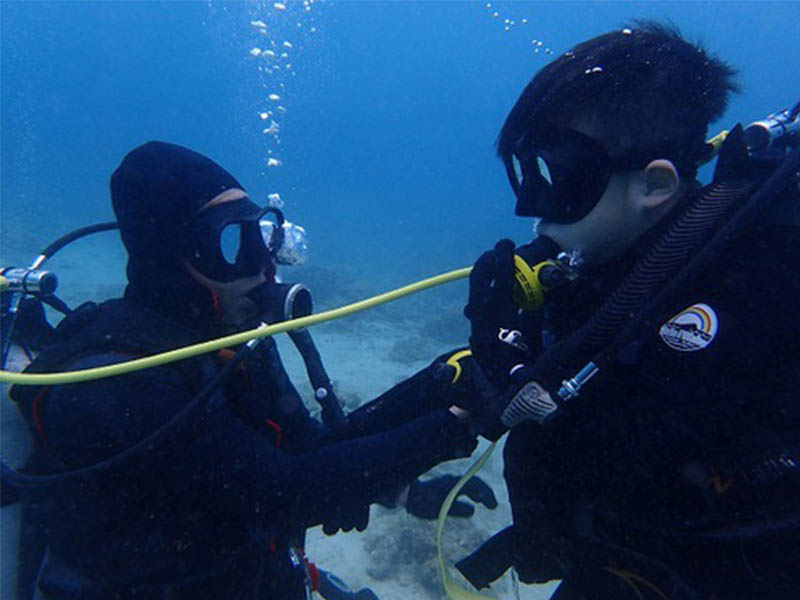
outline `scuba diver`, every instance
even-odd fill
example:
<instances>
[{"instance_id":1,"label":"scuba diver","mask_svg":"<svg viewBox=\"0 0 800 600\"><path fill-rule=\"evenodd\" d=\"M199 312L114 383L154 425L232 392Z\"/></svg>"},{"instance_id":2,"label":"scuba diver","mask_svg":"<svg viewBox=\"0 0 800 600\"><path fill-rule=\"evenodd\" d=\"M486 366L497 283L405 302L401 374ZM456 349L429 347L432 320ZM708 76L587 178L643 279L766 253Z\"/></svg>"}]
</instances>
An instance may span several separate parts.
<instances>
[{"instance_id":1,"label":"scuba diver","mask_svg":"<svg viewBox=\"0 0 800 600\"><path fill-rule=\"evenodd\" d=\"M582 42L539 71L521 94L502 127L497 146L516 197L516 215L538 219L534 242L520 247L505 239L480 257L472 270L466 315L471 324L470 348L496 391L492 409L479 402L484 436L495 439L510 429L504 452L504 471L514 522L456 565L477 589L486 587L512 566L526 583L560 580L553 600L792 600L800 597L800 313L798 309L800 250L800 105L706 143L708 124L721 116L735 86L733 69L668 27L649 21ZM713 181L704 187L697 181L698 168L718 151Z\"/></svg>"},{"instance_id":2,"label":"scuba diver","mask_svg":"<svg viewBox=\"0 0 800 600\"><path fill-rule=\"evenodd\" d=\"M345 416L307 330L292 336L305 361L323 415L313 419L286 372L272 338L131 373L87 382L48 386L13 386L10 395L19 407L35 445L26 467L18 471L3 463L3 504L21 500L25 506L18 598L99 600L251 598L301 600L317 590L329 600L376 598L369 589L352 592L338 578L310 564L303 552L305 529L321 524L326 533L367 527L370 504L400 505L419 518L434 518L454 479L448 475L420 481L417 477L442 461L470 455L477 442L455 400L469 390L435 377L439 361ZM111 177L111 200L128 258L125 297L98 304L88 302L69 312L52 332L37 301L5 302L4 331L20 325L15 341L35 355L27 373L55 372L111 365L311 312L311 297L304 286L276 282L276 265L302 241L278 208L256 206L233 176L209 158L177 145L152 141L129 152ZM2 281L13 289L55 288L41 272L5 269ZM486 482L478 481L464 492L471 499L494 509L497 502ZM452 513L467 518L474 510L472 504L457 502Z\"/></svg>"}]
</instances>

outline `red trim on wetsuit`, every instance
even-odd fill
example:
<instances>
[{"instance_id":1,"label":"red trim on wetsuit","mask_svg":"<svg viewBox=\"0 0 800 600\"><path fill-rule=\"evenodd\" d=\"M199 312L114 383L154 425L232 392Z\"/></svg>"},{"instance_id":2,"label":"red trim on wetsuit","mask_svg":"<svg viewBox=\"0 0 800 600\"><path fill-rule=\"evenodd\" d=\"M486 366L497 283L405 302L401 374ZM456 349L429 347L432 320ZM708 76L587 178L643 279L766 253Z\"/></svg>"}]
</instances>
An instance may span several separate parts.
<instances>
[{"instance_id":1,"label":"red trim on wetsuit","mask_svg":"<svg viewBox=\"0 0 800 600\"><path fill-rule=\"evenodd\" d=\"M276 432L276 448L280 450L282 439L282 429L278 423L271 419L265 419L267 425Z\"/></svg>"},{"instance_id":2,"label":"red trim on wetsuit","mask_svg":"<svg viewBox=\"0 0 800 600\"><path fill-rule=\"evenodd\" d=\"M223 348L218 351L218 356L223 362L227 362L236 356L236 352L228 348Z\"/></svg>"},{"instance_id":3,"label":"red trim on wetsuit","mask_svg":"<svg viewBox=\"0 0 800 600\"><path fill-rule=\"evenodd\" d=\"M48 386L42 389L35 397L32 404L32 417L34 424L43 444L47 448L49 448L49 441L44 431L42 419L42 403L52 387Z\"/></svg>"},{"instance_id":4,"label":"red trim on wetsuit","mask_svg":"<svg viewBox=\"0 0 800 600\"><path fill-rule=\"evenodd\" d=\"M306 558L307 571L309 576L312 591L318 592L320 588L321 579L321 575L317 566Z\"/></svg>"},{"instance_id":5,"label":"red trim on wetsuit","mask_svg":"<svg viewBox=\"0 0 800 600\"><path fill-rule=\"evenodd\" d=\"M212 296L213 304L214 309L217 323L221 322L222 315L222 311L220 302L219 297L213 289L208 288Z\"/></svg>"}]
</instances>

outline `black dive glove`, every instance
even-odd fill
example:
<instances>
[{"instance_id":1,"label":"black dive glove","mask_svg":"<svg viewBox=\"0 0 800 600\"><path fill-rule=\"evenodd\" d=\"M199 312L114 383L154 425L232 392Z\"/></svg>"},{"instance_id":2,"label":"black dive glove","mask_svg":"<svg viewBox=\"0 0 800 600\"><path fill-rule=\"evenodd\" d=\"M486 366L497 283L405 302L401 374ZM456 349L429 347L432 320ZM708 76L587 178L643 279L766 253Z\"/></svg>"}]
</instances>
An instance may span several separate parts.
<instances>
[{"instance_id":1,"label":"black dive glove","mask_svg":"<svg viewBox=\"0 0 800 600\"><path fill-rule=\"evenodd\" d=\"M463 351L455 354L446 361L436 364L433 370L433 376L443 387L445 404L461 408L469 413L469 426L473 434L482 436L492 441L499 439L508 430L501 422L499 416L510 400L507 394L502 393L489 381L471 351Z\"/></svg>"},{"instance_id":2,"label":"black dive glove","mask_svg":"<svg viewBox=\"0 0 800 600\"><path fill-rule=\"evenodd\" d=\"M509 370L517 364L531 361L528 350L519 331L520 307L513 301L513 290L515 278L514 256L515 246L511 240L505 239L498 241L494 249L482 254L475 264L469 278L469 300L463 312L471 324L470 346L487 379L502 390L508 386Z\"/></svg>"},{"instance_id":3,"label":"black dive glove","mask_svg":"<svg viewBox=\"0 0 800 600\"><path fill-rule=\"evenodd\" d=\"M325 520L323 524L323 532L327 535L333 535L341 531L347 532L352 530L363 531L367 528L369 521L370 508L369 504L358 504L350 506L345 505L338 508L335 515Z\"/></svg>"},{"instance_id":4,"label":"black dive glove","mask_svg":"<svg viewBox=\"0 0 800 600\"><path fill-rule=\"evenodd\" d=\"M444 475L425 481L415 480L410 486L405 506L408 513L420 519L437 519L441 506L449 492L458 481L459 477L452 475ZM465 495L474 502L482 504L490 509L496 508L498 504L495 496L490 486L482 479L476 476L469 480L459 492L459 496ZM449 516L466 518L473 516L475 506L459 500L455 500L448 513Z\"/></svg>"}]
</instances>

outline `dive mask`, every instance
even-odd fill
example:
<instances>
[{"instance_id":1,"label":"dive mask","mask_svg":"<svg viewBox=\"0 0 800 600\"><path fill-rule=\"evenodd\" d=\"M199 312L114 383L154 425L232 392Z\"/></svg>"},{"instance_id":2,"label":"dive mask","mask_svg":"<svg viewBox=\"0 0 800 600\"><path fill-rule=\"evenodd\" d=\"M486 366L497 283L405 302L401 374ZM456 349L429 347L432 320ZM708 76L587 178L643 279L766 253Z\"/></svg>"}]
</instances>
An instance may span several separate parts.
<instances>
[{"instance_id":1,"label":"dive mask","mask_svg":"<svg viewBox=\"0 0 800 600\"><path fill-rule=\"evenodd\" d=\"M673 148L640 150L612 158L599 142L586 135L573 130L551 130L532 141L523 136L511 152L502 156L508 178L517 199L515 213L519 216L538 217L547 222L570 224L581 220L594 208L603 195L614 173L644 168L654 158L675 156Z\"/></svg>"},{"instance_id":2,"label":"dive mask","mask_svg":"<svg viewBox=\"0 0 800 600\"><path fill-rule=\"evenodd\" d=\"M207 277L220 282L227 282L261 273L274 262L285 263L279 259L288 234L293 244L305 246L304 229L292 224L288 227L282 212L276 207L260 207L248 199L241 199L231 202L223 203L205 210L194 217L187 226L189 242L185 254L196 268ZM295 229L302 230L302 245L297 239L300 235ZM274 222L266 218L269 213L274 214Z\"/></svg>"}]
</instances>

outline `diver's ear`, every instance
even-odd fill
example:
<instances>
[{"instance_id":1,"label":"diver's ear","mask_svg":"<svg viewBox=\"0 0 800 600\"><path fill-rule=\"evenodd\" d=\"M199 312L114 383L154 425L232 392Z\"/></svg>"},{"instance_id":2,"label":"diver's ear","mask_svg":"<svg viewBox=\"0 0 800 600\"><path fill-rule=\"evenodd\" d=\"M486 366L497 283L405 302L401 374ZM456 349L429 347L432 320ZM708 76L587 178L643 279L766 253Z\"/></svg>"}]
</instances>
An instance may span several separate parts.
<instances>
[{"instance_id":1,"label":"diver's ear","mask_svg":"<svg viewBox=\"0 0 800 600\"><path fill-rule=\"evenodd\" d=\"M653 209L665 206L671 200L677 197L681 191L681 179L673 163L665 159L658 159L650 162L641 173L641 178L639 182L639 189L637 195L637 203L641 209Z\"/></svg>"}]
</instances>

